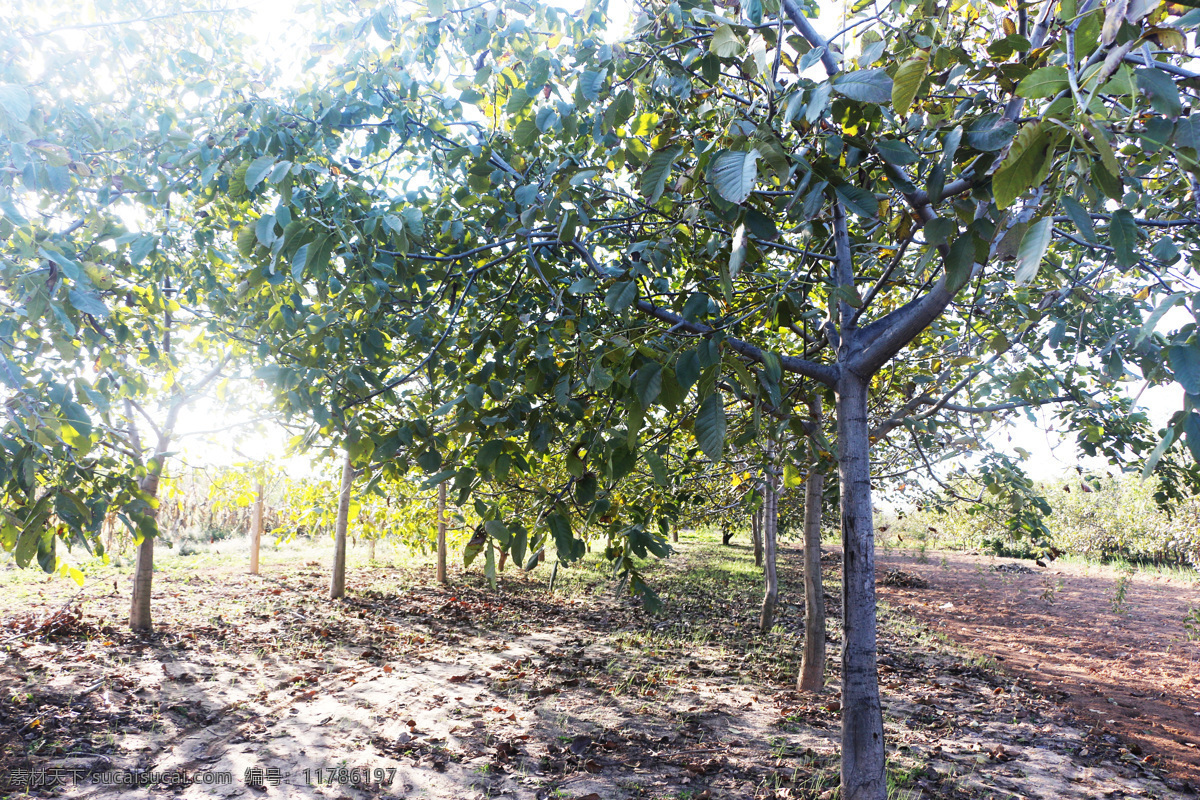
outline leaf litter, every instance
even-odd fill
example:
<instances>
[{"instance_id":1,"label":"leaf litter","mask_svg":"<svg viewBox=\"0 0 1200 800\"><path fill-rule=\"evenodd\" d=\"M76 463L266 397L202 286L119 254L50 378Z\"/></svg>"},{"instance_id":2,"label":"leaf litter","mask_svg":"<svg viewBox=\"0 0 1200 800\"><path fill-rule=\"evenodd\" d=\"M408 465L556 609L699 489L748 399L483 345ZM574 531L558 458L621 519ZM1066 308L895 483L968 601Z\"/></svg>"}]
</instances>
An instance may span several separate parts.
<instances>
[{"instance_id":1,"label":"leaf litter","mask_svg":"<svg viewBox=\"0 0 1200 800\"><path fill-rule=\"evenodd\" d=\"M264 796L512 798L831 798L838 782L837 551L824 558L831 623L827 689L804 695L793 690L803 626L801 552L780 548L781 605L776 627L768 637L756 631L759 587L747 547L691 543L650 570L667 603L663 613L648 617L635 602L613 594L598 564L560 570L558 592L546 593L543 573L504 573L495 592L480 574L459 575L451 587L437 586L429 571L375 566L350 573L347 599L332 604L324 597L325 573L301 561L255 579L234 566L157 576L156 633L143 638L123 630L124 592L69 605L68 625L33 624L56 613L53 583L4 621L0 654L0 776L56 770L69 778L39 786L5 787L47 797L156 796L166 787L177 797ZM1142 761L1130 762L1120 741L1088 726L1035 684L986 665L899 613L882 614L880 664L892 783L915 798L1183 796L1181 786ZM176 786L106 786L89 782L90 775L141 770L195 779ZM225 785L204 784L204 776L232 775Z\"/></svg>"}]
</instances>

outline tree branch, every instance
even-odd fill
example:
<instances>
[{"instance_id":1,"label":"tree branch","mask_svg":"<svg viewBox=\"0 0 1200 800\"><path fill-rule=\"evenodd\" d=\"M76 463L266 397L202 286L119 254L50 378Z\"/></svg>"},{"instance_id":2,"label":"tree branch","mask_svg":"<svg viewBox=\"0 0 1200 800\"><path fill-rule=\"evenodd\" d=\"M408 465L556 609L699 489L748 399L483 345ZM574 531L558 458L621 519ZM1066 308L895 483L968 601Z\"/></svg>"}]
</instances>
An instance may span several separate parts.
<instances>
[{"instance_id":1,"label":"tree branch","mask_svg":"<svg viewBox=\"0 0 1200 800\"><path fill-rule=\"evenodd\" d=\"M715 333L714 329L706 325L687 321L681 316L665 308L656 305L646 300L640 299L636 301L637 309L654 318L667 323L677 330L683 330L694 334L708 336ZM780 356L781 366L783 370L819 381L831 386L836 382L838 371L836 367L809 361L792 356ZM737 338L726 335L723 341L726 346L756 363L766 363L766 354L761 348ZM569 243L580 255L591 270L599 277L603 279L607 277L602 269L590 252L577 240L573 240Z\"/></svg>"},{"instance_id":2,"label":"tree branch","mask_svg":"<svg viewBox=\"0 0 1200 800\"><path fill-rule=\"evenodd\" d=\"M829 43L823 39L802 12L795 0L782 0L782 9L800 33L809 43L814 48L824 48L820 59L827 73L831 77L840 72L840 66L830 50Z\"/></svg>"}]
</instances>

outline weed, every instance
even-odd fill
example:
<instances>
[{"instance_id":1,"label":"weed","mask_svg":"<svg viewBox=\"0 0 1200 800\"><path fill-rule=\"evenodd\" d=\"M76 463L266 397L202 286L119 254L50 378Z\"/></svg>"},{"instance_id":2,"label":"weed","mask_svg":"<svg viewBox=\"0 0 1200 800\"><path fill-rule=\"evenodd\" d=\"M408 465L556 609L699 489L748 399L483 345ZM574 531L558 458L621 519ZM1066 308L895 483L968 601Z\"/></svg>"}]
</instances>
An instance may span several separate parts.
<instances>
[{"instance_id":1,"label":"weed","mask_svg":"<svg viewBox=\"0 0 1200 800\"><path fill-rule=\"evenodd\" d=\"M1200 606L1195 607L1190 607L1184 618L1184 622L1185 636L1188 641L1200 641Z\"/></svg>"},{"instance_id":2,"label":"weed","mask_svg":"<svg viewBox=\"0 0 1200 800\"><path fill-rule=\"evenodd\" d=\"M1118 578L1114 590L1114 594L1110 601L1110 605L1114 614L1120 615L1124 615L1128 614L1127 600L1127 595L1131 582L1134 569L1131 565L1127 564L1122 568L1122 574Z\"/></svg>"},{"instance_id":3,"label":"weed","mask_svg":"<svg viewBox=\"0 0 1200 800\"><path fill-rule=\"evenodd\" d=\"M1041 594L1042 601L1049 605L1053 605L1057 598L1057 593L1065 586L1065 582L1061 577L1056 582L1052 579L1048 577L1043 579L1043 590Z\"/></svg>"}]
</instances>

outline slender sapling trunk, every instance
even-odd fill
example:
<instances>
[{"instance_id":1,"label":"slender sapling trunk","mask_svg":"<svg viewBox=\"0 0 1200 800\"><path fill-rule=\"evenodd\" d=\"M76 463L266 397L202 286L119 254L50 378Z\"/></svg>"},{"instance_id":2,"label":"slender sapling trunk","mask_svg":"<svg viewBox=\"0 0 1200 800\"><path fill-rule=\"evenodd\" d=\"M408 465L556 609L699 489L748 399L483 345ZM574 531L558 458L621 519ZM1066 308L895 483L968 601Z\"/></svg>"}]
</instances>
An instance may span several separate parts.
<instances>
[{"instance_id":1,"label":"slender sapling trunk","mask_svg":"<svg viewBox=\"0 0 1200 800\"><path fill-rule=\"evenodd\" d=\"M764 576L765 590L760 619L760 627L763 633L769 632L774 625L778 595L778 586L776 569L778 506L778 492L774 476L769 473L764 486L764 512L761 537L763 541Z\"/></svg>"},{"instance_id":2,"label":"slender sapling trunk","mask_svg":"<svg viewBox=\"0 0 1200 800\"><path fill-rule=\"evenodd\" d=\"M264 506L264 488L260 479L256 484L256 496L252 511L250 546L250 575L260 575L260 551L263 528Z\"/></svg>"},{"instance_id":3,"label":"slender sapling trunk","mask_svg":"<svg viewBox=\"0 0 1200 800\"><path fill-rule=\"evenodd\" d=\"M154 545L155 535L145 534L137 549L130 614L130 627L133 632L148 633L152 631L151 603L154 562ZM141 489L151 498L156 498L159 484L159 476L155 470L140 482ZM157 510L150 512L156 518Z\"/></svg>"},{"instance_id":4,"label":"slender sapling trunk","mask_svg":"<svg viewBox=\"0 0 1200 800\"><path fill-rule=\"evenodd\" d=\"M348 450L344 459L335 534L335 547L330 589L330 599L338 599L344 597L345 591L346 551L349 511L351 492L354 476L354 471Z\"/></svg>"},{"instance_id":5,"label":"slender sapling trunk","mask_svg":"<svg viewBox=\"0 0 1200 800\"><path fill-rule=\"evenodd\" d=\"M446 487L443 481L438 488L437 527L437 558L436 577L438 582L443 585L448 582L447 573L447 554L445 509L446 505Z\"/></svg>"},{"instance_id":6,"label":"slender sapling trunk","mask_svg":"<svg viewBox=\"0 0 1200 800\"><path fill-rule=\"evenodd\" d=\"M798 686L799 691L817 691L824 685L825 642L826 638L826 616L821 569L821 519L824 476L814 467L809 474L805 486L804 544L805 566L804 575L806 616L803 654Z\"/></svg>"},{"instance_id":7,"label":"slender sapling trunk","mask_svg":"<svg viewBox=\"0 0 1200 800\"><path fill-rule=\"evenodd\" d=\"M763 549L762 534L764 508L760 506L754 510L752 517L752 540L755 563L756 567L762 567L763 563Z\"/></svg>"}]
</instances>

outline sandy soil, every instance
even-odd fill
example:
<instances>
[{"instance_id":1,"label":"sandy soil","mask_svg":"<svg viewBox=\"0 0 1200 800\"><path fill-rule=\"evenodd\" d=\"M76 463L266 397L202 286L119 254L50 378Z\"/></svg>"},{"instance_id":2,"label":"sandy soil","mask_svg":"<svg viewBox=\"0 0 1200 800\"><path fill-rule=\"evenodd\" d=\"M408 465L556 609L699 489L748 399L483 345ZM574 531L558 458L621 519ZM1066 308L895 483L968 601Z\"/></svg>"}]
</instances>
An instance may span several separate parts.
<instances>
[{"instance_id":1,"label":"sandy soil","mask_svg":"<svg viewBox=\"0 0 1200 800\"><path fill-rule=\"evenodd\" d=\"M123 585L101 591L55 627L31 627L59 609L70 588L54 583L11 604L0 624L0 796L123 798L163 797L370 798L660 799L831 798L838 779L837 553L827 555L831 613L830 685L816 696L793 692L802 625L800 551L784 546L780 558L782 600L778 627L767 637L755 631L758 580L747 566L748 548L686 544L650 576L665 590L666 612L652 618L604 586L575 585L552 595L545 591L546 572L506 576L499 590L489 590L478 575L457 575L451 588L434 585L428 572L378 567L353 570L344 602L326 601L326 567L315 562L276 565L258 579L230 567L160 575L154 604L159 630L147 638L123 631L128 596ZM997 669L939 638L944 611L927 627L895 612L884 614L879 652L890 766L899 799L1185 797L1187 788L1129 751L1117 736L1086 723L1032 679ZM959 608L966 586L887 595L923 616L945 590ZM164 781L136 788L103 783L138 770L154 770ZM58 775L53 785L29 786L28 775ZM165 780L181 774L189 781L172 787ZM924 575L926 565L903 564Z\"/></svg>"},{"instance_id":2,"label":"sandy soil","mask_svg":"<svg viewBox=\"0 0 1200 800\"><path fill-rule=\"evenodd\" d=\"M1187 641L1184 620L1190 609L1200 608L1200 584L1142 571L1131 575L1109 568L1056 561L1044 569L1031 562L950 552L929 552L919 558L912 552L895 551L878 557L881 598L976 651L996 659L1007 671L1025 678L1044 693L1067 705L1093 729L1118 734L1127 744L1130 758L1154 765L1173 777L1200 787L1200 641ZM886 572L897 569L925 580L929 587L887 586ZM1118 597L1119 581L1126 581L1123 601Z\"/></svg>"}]
</instances>

